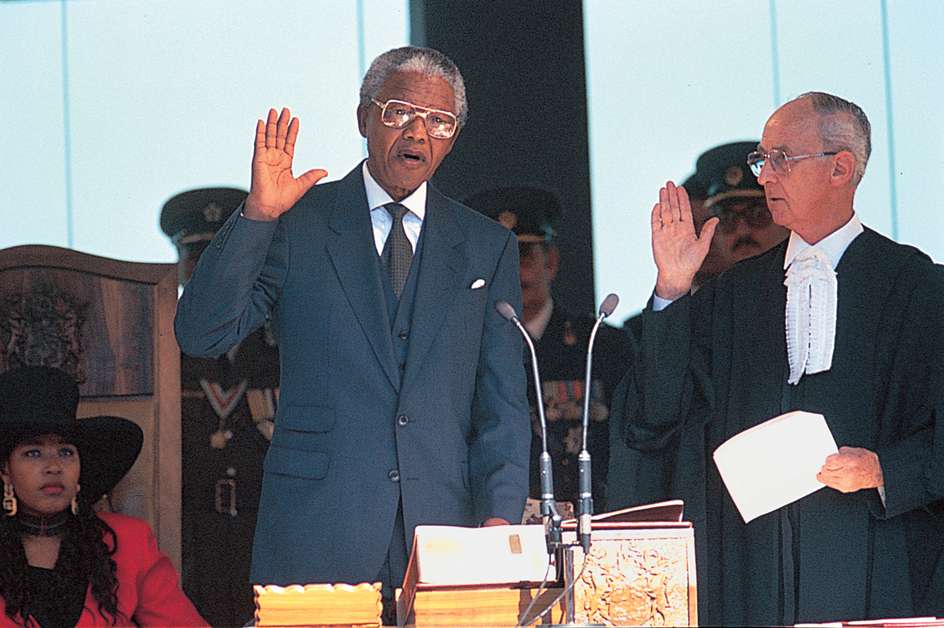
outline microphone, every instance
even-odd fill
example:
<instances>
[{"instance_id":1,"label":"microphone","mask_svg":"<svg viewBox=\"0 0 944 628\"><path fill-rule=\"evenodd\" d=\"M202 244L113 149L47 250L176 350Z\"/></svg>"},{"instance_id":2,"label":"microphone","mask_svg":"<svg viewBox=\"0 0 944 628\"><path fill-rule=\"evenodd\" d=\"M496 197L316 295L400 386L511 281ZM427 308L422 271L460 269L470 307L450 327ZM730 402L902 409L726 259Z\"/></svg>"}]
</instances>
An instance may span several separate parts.
<instances>
[{"instance_id":1,"label":"microphone","mask_svg":"<svg viewBox=\"0 0 944 628\"><path fill-rule=\"evenodd\" d=\"M604 300L600 307L598 316L589 336L585 374L582 448L578 456L578 482L579 492L577 508L578 530L578 541L586 555L588 555L591 542L591 517L593 513L593 503L591 473L591 457L587 447L591 391L592 352L596 334L604 318L608 317L618 305L619 299L616 294L611 293Z\"/></svg>"},{"instance_id":2,"label":"microphone","mask_svg":"<svg viewBox=\"0 0 944 628\"><path fill-rule=\"evenodd\" d=\"M532 367L536 398L536 405L541 428L542 446L542 452L539 458L539 468L541 488L541 512L544 523L547 542L547 548L549 555L562 546L562 530L561 526L562 518L558 512L554 498L554 487L552 471L552 462L547 446L547 429L538 363L535 347L527 331L519 320L513 307L506 300L497 300L494 304L495 309L502 317L516 326L523 336L529 348L532 360Z\"/></svg>"}]
</instances>

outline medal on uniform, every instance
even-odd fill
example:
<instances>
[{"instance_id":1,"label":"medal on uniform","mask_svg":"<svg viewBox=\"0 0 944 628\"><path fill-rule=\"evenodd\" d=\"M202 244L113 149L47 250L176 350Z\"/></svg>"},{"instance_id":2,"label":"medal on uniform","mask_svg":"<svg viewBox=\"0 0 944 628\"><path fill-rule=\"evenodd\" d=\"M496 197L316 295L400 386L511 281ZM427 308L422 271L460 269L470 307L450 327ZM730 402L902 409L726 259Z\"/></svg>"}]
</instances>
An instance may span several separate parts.
<instances>
[{"instance_id":1,"label":"medal on uniform","mask_svg":"<svg viewBox=\"0 0 944 628\"><path fill-rule=\"evenodd\" d=\"M274 431L274 422L276 414L278 402L279 388L256 389L247 389L246 396L252 418L257 428L267 440L271 441Z\"/></svg>"},{"instance_id":2,"label":"medal on uniform","mask_svg":"<svg viewBox=\"0 0 944 628\"><path fill-rule=\"evenodd\" d=\"M246 380L241 381L237 386L225 390L220 384L201 379L200 384L206 394L209 401L219 418L218 429L210 435L210 446L215 449L224 449L233 435L232 431L226 428L226 420L236 407L248 385Z\"/></svg>"},{"instance_id":3,"label":"medal on uniform","mask_svg":"<svg viewBox=\"0 0 944 628\"><path fill-rule=\"evenodd\" d=\"M210 435L210 443L212 448L219 449L224 449L229 439L232 438L232 431L224 429L225 425L225 421L221 420L219 429Z\"/></svg>"},{"instance_id":4,"label":"medal on uniform","mask_svg":"<svg viewBox=\"0 0 944 628\"><path fill-rule=\"evenodd\" d=\"M567 346L573 346L577 343L577 339L573 329L570 321L565 321L565 329L563 335L563 343Z\"/></svg>"}]
</instances>

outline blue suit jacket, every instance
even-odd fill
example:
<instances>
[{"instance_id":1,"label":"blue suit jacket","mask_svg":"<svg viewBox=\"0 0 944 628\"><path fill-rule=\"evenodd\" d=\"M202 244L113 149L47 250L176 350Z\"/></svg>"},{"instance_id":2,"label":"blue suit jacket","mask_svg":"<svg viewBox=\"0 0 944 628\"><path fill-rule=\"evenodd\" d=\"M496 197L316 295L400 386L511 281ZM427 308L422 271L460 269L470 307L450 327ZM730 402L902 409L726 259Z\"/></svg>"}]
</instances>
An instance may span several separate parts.
<instances>
[{"instance_id":1,"label":"blue suit jacket","mask_svg":"<svg viewBox=\"0 0 944 628\"><path fill-rule=\"evenodd\" d=\"M407 338L392 335L360 167L340 181L315 186L291 210L272 223L250 221L235 211L203 255L178 305L175 329L182 351L197 356L220 355L270 317L280 348L281 370L280 396L274 436L267 456L253 558L252 581L263 584L373 581L383 565L401 498L408 549L417 524L476 526L490 516L520 522L528 487L529 424L520 333L494 311L493 302L503 298L520 310L517 243L511 232L429 187L412 324ZM395 358L394 342L409 343L402 371Z\"/></svg>"}]
</instances>

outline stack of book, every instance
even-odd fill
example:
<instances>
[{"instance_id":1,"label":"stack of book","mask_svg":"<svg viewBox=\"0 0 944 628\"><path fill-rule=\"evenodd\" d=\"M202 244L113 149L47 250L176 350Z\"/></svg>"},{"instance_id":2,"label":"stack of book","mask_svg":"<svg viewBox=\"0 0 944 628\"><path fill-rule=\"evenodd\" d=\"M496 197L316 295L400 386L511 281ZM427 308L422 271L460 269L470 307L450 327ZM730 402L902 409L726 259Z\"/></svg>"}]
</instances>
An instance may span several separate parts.
<instances>
[{"instance_id":1,"label":"stack of book","mask_svg":"<svg viewBox=\"0 0 944 628\"><path fill-rule=\"evenodd\" d=\"M353 586L345 584L330 585L326 584L293 585L284 587L274 585L254 586L256 608L254 625L258 628L276 627L337 628L379 628L381 624L381 605L380 583L369 584L364 583Z\"/></svg>"},{"instance_id":2,"label":"stack of book","mask_svg":"<svg viewBox=\"0 0 944 628\"><path fill-rule=\"evenodd\" d=\"M411 604L399 622L400 627L419 628L487 628L520 626L530 626L543 623L561 623L564 619L564 610L558 597L563 590L556 585L549 589L519 588L497 585L474 585L452 586L419 584L411 598ZM554 608L542 618L537 617L551 604ZM540 591L538 598L532 605L533 597ZM524 614L530 605L530 611Z\"/></svg>"},{"instance_id":3,"label":"stack of book","mask_svg":"<svg viewBox=\"0 0 944 628\"><path fill-rule=\"evenodd\" d=\"M560 603L555 601L561 590L555 583L557 576L548 554L543 526L518 525L477 528L446 526L420 526L416 528L413 549L403 587L398 593L398 622L400 626L450 628L510 626L521 624L527 626L538 621L537 615L553 604L555 610L549 612L555 622L562 618ZM546 574L548 579L546 588L538 588ZM539 599L531 606L535 594ZM532 610L523 616L530 605Z\"/></svg>"}]
</instances>

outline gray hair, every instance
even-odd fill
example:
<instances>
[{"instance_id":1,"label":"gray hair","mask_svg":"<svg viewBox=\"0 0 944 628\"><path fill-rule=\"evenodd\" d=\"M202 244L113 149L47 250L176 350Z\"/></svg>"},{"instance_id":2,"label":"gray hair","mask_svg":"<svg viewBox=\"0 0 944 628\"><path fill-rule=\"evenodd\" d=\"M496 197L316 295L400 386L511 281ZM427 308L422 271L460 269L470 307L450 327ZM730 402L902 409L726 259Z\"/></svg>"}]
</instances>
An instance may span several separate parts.
<instances>
[{"instance_id":1,"label":"gray hair","mask_svg":"<svg viewBox=\"0 0 944 628\"><path fill-rule=\"evenodd\" d=\"M468 113L468 108L464 81L458 68L448 57L433 49L410 46L406 46L383 53L374 60L364 77L360 91L360 107L369 108L372 103L371 98L376 98L382 89L389 74L399 72L417 72L427 76L441 78L449 84L454 94L457 120L460 127L464 126Z\"/></svg>"},{"instance_id":2,"label":"gray hair","mask_svg":"<svg viewBox=\"0 0 944 628\"><path fill-rule=\"evenodd\" d=\"M866 114L858 105L831 94L820 92L807 92L798 98L809 98L814 111L819 115L818 128L824 151L850 151L856 160L852 183L856 187L863 177L871 151L871 126Z\"/></svg>"}]
</instances>

